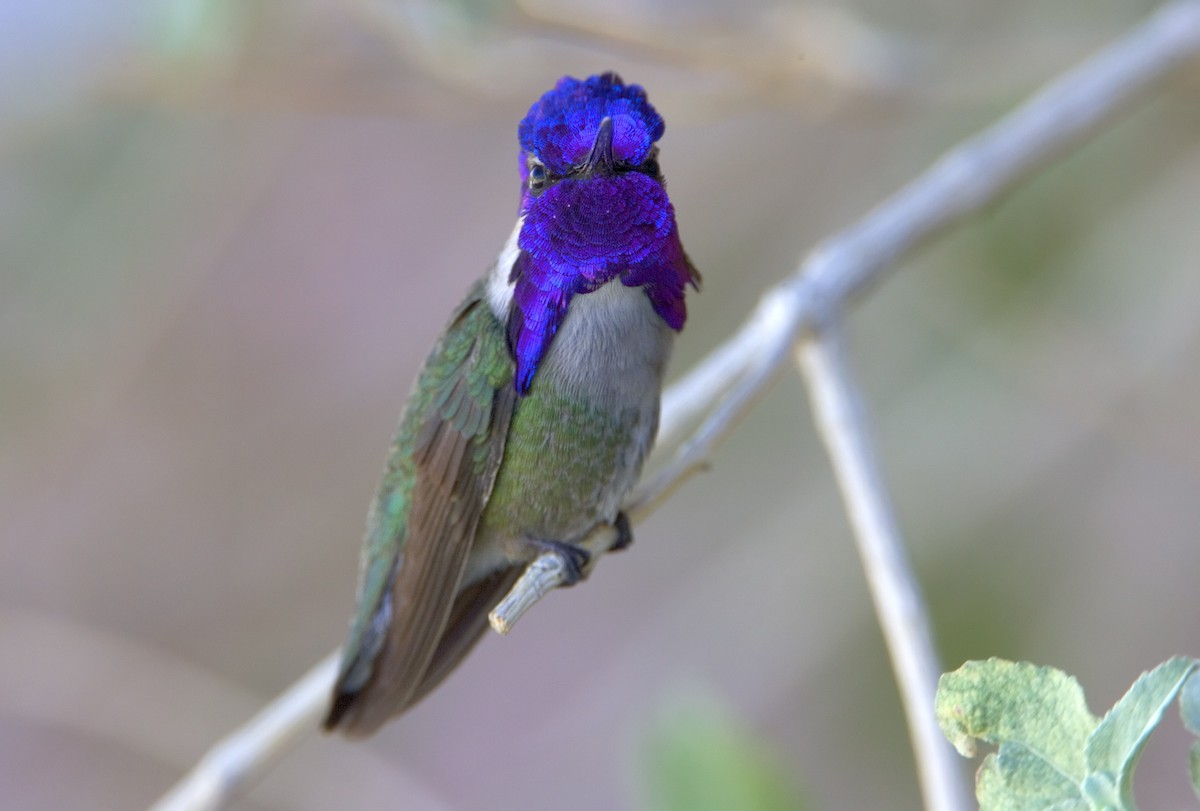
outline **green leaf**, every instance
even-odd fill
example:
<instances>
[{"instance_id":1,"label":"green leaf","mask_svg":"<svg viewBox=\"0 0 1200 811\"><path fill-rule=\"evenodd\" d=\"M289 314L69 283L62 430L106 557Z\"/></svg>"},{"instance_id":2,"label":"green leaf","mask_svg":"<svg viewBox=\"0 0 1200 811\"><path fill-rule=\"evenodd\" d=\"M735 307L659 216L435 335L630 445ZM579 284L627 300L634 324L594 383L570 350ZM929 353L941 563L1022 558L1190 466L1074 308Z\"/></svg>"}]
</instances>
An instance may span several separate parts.
<instances>
[{"instance_id":1,"label":"green leaf","mask_svg":"<svg viewBox=\"0 0 1200 811\"><path fill-rule=\"evenodd\" d=\"M1087 811L1088 806L1082 799L1077 785L1044 760L1027 749L1009 745L986 757L977 775L976 791L981 811Z\"/></svg>"},{"instance_id":2,"label":"green leaf","mask_svg":"<svg viewBox=\"0 0 1200 811\"><path fill-rule=\"evenodd\" d=\"M993 658L982 662L967 662L959 670L941 676L936 697L936 714L944 733L964 757L974 755L973 739L999 744L1011 743L1028 749L1056 770L1077 783L1084 777L1083 745L1098 721L1087 709L1082 689L1072 677L1055 669Z\"/></svg>"},{"instance_id":3,"label":"green leaf","mask_svg":"<svg viewBox=\"0 0 1200 811\"><path fill-rule=\"evenodd\" d=\"M1088 739L1085 749L1085 756L1089 777L1085 790L1093 807L1133 807L1132 777L1135 766L1146 741L1197 665L1193 659L1176 657L1141 675L1129 690L1106 715Z\"/></svg>"},{"instance_id":4,"label":"green leaf","mask_svg":"<svg viewBox=\"0 0 1200 811\"><path fill-rule=\"evenodd\" d=\"M1189 754L1189 772L1194 791L1200 798L1200 741L1192 745Z\"/></svg>"},{"instance_id":5,"label":"green leaf","mask_svg":"<svg viewBox=\"0 0 1200 811\"><path fill-rule=\"evenodd\" d=\"M1191 677L1200 667L1199 660L1177 657L1142 675L1100 722L1088 713L1082 691L1074 679L1054 669L996 659L969 663L940 679L936 702L937 719L947 737L965 755L972 756L976 739L999 745L998 751L986 757L978 773L977 794L982 811L1130 811L1133 807L1132 774L1147 739L1160 722L1168 705L1179 695L1184 725L1200 736L1200 677ZM1200 744L1192 746L1189 762L1193 786L1200 797Z\"/></svg>"},{"instance_id":6,"label":"green leaf","mask_svg":"<svg viewBox=\"0 0 1200 811\"><path fill-rule=\"evenodd\" d=\"M1186 729L1194 735L1200 736L1200 677L1188 679L1180 694L1180 708L1181 718Z\"/></svg>"},{"instance_id":7,"label":"green leaf","mask_svg":"<svg viewBox=\"0 0 1200 811\"><path fill-rule=\"evenodd\" d=\"M1200 676L1193 675L1186 682L1181 692L1180 699L1180 710L1182 719L1185 726L1192 734L1200 736ZM1189 755L1189 771L1194 791L1200 798L1200 740L1192 745Z\"/></svg>"},{"instance_id":8,"label":"green leaf","mask_svg":"<svg viewBox=\"0 0 1200 811\"><path fill-rule=\"evenodd\" d=\"M1096 772L1087 774L1080 788L1088 808L1094 811L1134 811L1131 797L1128 803L1121 797L1121 793L1111 774L1106 772Z\"/></svg>"},{"instance_id":9,"label":"green leaf","mask_svg":"<svg viewBox=\"0 0 1200 811\"><path fill-rule=\"evenodd\" d=\"M801 807L796 791L782 776L763 747L748 737L717 706L692 700L668 715L652 735L644 765L650 808L656 811L795 811Z\"/></svg>"},{"instance_id":10,"label":"green leaf","mask_svg":"<svg viewBox=\"0 0 1200 811\"><path fill-rule=\"evenodd\" d=\"M973 755L975 739L999 745L999 751L986 759L977 778L977 795L983 811L1006 811L1010 809L1086 809L1080 787L1086 775L1083 749L1098 720L1087 710L1082 689L1073 678L1055 669L995 659L967 663L958 670L941 676L936 698L936 714L945 735L965 757Z\"/></svg>"}]
</instances>

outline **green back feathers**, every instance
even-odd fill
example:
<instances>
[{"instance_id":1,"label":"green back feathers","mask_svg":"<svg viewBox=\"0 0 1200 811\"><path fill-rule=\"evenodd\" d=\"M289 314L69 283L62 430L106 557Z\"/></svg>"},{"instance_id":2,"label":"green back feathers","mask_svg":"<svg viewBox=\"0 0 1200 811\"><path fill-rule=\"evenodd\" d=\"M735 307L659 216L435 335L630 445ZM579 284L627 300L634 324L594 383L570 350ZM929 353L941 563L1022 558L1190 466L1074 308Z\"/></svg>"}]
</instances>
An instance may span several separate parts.
<instances>
[{"instance_id":1,"label":"green back feathers","mask_svg":"<svg viewBox=\"0 0 1200 811\"><path fill-rule=\"evenodd\" d=\"M386 470L369 516L357 608L326 728L339 727L351 734L368 734L423 693L423 680L448 619L480 516L492 489L516 399L512 365L502 327L484 301L482 282L471 290L425 363L394 438ZM396 598L405 598L405 605L392 605Z\"/></svg>"}]
</instances>

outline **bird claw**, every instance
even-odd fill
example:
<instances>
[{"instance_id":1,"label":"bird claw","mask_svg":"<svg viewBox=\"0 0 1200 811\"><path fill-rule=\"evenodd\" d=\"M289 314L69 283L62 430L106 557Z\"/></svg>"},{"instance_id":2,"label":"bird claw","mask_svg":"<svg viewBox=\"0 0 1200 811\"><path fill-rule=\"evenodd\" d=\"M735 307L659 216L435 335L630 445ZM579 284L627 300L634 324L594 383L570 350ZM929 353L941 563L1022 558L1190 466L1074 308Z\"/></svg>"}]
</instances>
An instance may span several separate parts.
<instances>
[{"instance_id":1,"label":"bird claw","mask_svg":"<svg viewBox=\"0 0 1200 811\"><path fill-rule=\"evenodd\" d=\"M608 551L620 551L625 549L631 545L633 541L633 534L627 514L623 510L617 514L613 526L617 534L616 538L610 546Z\"/></svg>"},{"instance_id":2,"label":"bird claw","mask_svg":"<svg viewBox=\"0 0 1200 811\"><path fill-rule=\"evenodd\" d=\"M561 586L565 587L571 586L584 579L587 566L593 557L589 551L580 547L566 542L541 539L534 539L530 542L542 553L548 552L557 556L563 564L563 574Z\"/></svg>"}]
</instances>

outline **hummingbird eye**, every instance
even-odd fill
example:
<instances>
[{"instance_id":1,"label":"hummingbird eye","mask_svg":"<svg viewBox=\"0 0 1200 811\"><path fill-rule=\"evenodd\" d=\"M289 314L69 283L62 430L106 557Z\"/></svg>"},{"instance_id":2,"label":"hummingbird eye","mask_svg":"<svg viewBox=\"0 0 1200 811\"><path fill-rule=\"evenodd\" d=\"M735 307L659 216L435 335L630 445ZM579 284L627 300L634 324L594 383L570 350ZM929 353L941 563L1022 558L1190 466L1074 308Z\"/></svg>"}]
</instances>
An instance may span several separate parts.
<instances>
[{"instance_id":1,"label":"hummingbird eye","mask_svg":"<svg viewBox=\"0 0 1200 811\"><path fill-rule=\"evenodd\" d=\"M540 192L546 184L547 178L547 173L545 167L541 162L534 159L530 159L528 177L529 188L531 192Z\"/></svg>"},{"instance_id":2,"label":"hummingbird eye","mask_svg":"<svg viewBox=\"0 0 1200 811\"><path fill-rule=\"evenodd\" d=\"M657 159L659 152L658 148L654 147L643 161L637 168L639 171L655 179L661 179L661 170Z\"/></svg>"}]
</instances>

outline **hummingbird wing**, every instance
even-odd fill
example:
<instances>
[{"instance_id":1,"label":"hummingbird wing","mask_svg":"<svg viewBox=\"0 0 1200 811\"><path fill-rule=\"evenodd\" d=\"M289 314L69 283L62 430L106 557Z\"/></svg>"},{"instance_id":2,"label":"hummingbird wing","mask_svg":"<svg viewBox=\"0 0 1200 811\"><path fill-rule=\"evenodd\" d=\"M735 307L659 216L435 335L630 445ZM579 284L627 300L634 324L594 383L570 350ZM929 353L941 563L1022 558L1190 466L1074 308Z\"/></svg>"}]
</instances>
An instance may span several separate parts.
<instances>
[{"instance_id":1,"label":"hummingbird wing","mask_svg":"<svg viewBox=\"0 0 1200 811\"><path fill-rule=\"evenodd\" d=\"M463 644L446 639L437 667L430 668L454 612L456 628L469 618L462 616L477 599L464 592L456 607L456 597L481 514L492 489L517 396L513 382L514 370L503 327L486 304L482 282L472 289L422 369L394 441L388 466L370 514L364 548L358 607L325 727L365 736L427 692L472 645L479 631Z\"/></svg>"},{"instance_id":2,"label":"hummingbird wing","mask_svg":"<svg viewBox=\"0 0 1200 811\"><path fill-rule=\"evenodd\" d=\"M414 704L425 696L451 672L473 647L487 629L489 612L514 585L525 567L521 565L510 565L498 568L485 577L460 590L452 610L445 632L439 642L433 657L409 703Z\"/></svg>"}]
</instances>

